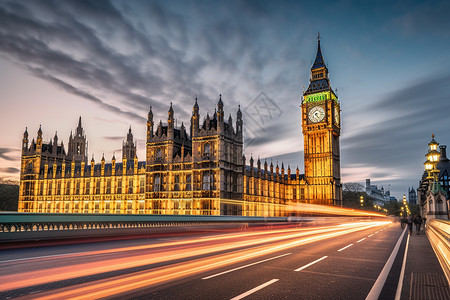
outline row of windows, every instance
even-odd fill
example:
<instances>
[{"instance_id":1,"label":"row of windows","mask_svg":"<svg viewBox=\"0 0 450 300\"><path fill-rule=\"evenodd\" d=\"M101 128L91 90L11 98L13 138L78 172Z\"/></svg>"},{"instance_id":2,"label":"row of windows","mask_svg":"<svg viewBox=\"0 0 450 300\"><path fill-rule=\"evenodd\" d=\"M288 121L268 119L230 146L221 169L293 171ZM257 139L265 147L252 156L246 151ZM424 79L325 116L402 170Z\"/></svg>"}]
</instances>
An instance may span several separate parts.
<instances>
[{"instance_id":1,"label":"row of windows","mask_svg":"<svg viewBox=\"0 0 450 300\"><path fill-rule=\"evenodd\" d=\"M73 187L68 181L64 186L59 180L55 186L52 181L46 181L48 182L41 181L38 185L37 195L71 195L71 189L73 188L74 192L73 195L88 194L92 193L95 194L123 194L121 193L130 194L134 194L134 180L132 179L123 182L121 179L117 180L117 184L113 187L112 180L106 179L102 188L101 180L96 180L91 190L91 182L87 180L84 184L77 180ZM35 182L25 182L23 192L23 196L29 196L34 195ZM140 178L137 188L140 194L145 192L145 180Z\"/></svg>"},{"instance_id":2,"label":"row of windows","mask_svg":"<svg viewBox=\"0 0 450 300\"><path fill-rule=\"evenodd\" d=\"M215 190L215 183L214 174L209 171L203 172L202 181L202 190ZM153 177L153 192L165 191L165 187L166 185L164 181L165 176L161 174L155 174ZM183 186L182 182L180 182L180 175L174 175L173 191L181 191ZM184 191L192 191L192 178L191 174L187 174L185 178Z\"/></svg>"},{"instance_id":3,"label":"row of windows","mask_svg":"<svg viewBox=\"0 0 450 300\"><path fill-rule=\"evenodd\" d=\"M88 213L92 212L97 213L125 213L142 212L151 210L162 211L172 211L176 210L183 211L189 210L198 211L202 211L219 210L218 202L214 200L204 200L194 203L191 201L175 201L171 203L166 201L156 200L157 201L147 202L142 201L136 202L131 201L123 202L74 202L41 202L37 203L31 202L23 202L21 209L26 211L43 212L71 212Z\"/></svg>"},{"instance_id":4,"label":"row of windows","mask_svg":"<svg viewBox=\"0 0 450 300\"><path fill-rule=\"evenodd\" d=\"M270 197L281 198L285 198L285 196L289 191L289 186L282 185L278 184L268 184L262 183L262 187L254 184L251 180L247 180L246 189L246 194L251 195ZM293 187L292 192L292 199L305 199L305 189L300 187L299 191L299 196L297 193L297 189Z\"/></svg>"},{"instance_id":5,"label":"row of windows","mask_svg":"<svg viewBox=\"0 0 450 300\"><path fill-rule=\"evenodd\" d=\"M210 148L212 147L210 143L206 143L203 145L203 149L201 149L201 153L203 158L210 158L215 152ZM156 160L158 162L163 161L163 156L165 156L164 151L165 150L161 147L160 147L155 150L154 156L155 162ZM227 150L226 153L228 153Z\"/></svg>"}]
</instances>

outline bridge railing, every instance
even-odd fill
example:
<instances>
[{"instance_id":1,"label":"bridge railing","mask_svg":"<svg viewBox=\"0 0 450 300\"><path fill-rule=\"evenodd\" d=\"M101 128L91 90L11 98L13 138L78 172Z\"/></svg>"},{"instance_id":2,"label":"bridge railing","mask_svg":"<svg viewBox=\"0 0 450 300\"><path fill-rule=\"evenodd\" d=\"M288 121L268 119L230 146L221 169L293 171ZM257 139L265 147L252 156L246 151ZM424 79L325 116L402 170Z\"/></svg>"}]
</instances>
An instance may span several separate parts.
<instances>
[{"instance_id":1,"label":"bridge railing","mask_svg":"<svg viewBox=\"0 0 450 300\"><path fill-rule=\"evenodd\" d=\"M62 213L58 214L40 213L0 213L0 233L25 232L36 232L61 230L64 231L71 230L104 229L138 228L149 227L163 227L208 225L224 223L247 223L287 222L287 217L254 217L232 216L205 216L183 215L141 215L119 214L66 214Z\"/></svg>"},{"instance_id":2,"label":"bridge railing","mask_svg":"<svg viewBox=\"0 0 450 300\"><path fill-rule=\"evenodd\" d=\"M429 221L427 225L427 230L426 232L431 244L444 272L448 282L450 282L450 221L434 219Z\"/></svg>"}]
</instances>

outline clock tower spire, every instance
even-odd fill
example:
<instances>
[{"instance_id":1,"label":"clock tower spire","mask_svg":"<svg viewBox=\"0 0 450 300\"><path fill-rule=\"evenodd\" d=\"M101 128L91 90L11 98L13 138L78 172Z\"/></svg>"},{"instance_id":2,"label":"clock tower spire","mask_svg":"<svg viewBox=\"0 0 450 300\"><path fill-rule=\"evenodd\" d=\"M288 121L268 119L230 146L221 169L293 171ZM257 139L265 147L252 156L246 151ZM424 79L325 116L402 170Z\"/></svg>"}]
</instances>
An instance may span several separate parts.
<instances>
[{"instance_id":1,"label":"clock tower spire","mask_svg":"<svg viewBox=\"0 0 450 300\"><path fill-rule=\"evenodd\" d=\"M316 57L311 69L309 88L303 94L301 107L302 111L302 123L304 143L305 178L308 184L306 199L310 203L342 206L342 190L340 170L340 147L339 143L340 131L340 107L338 97L331 87L329 77L328 69L326 65L322 54L319 35Z\"/></svg>"}]
</instances>

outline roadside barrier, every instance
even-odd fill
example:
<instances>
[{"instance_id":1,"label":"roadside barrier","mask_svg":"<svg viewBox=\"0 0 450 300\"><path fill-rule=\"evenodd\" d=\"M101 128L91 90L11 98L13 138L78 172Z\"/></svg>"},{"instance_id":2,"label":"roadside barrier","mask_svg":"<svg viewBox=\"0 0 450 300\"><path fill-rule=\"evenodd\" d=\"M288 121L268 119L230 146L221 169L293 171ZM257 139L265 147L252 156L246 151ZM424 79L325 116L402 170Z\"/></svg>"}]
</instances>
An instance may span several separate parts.
<instances>
[{"instance_id":1,"label":"roadside barrier","mask_svg":"<svg viewBox=\"0 0 450 300\"><path fill-rule=\"evenodd\" d=\"M428 222L426 232L430 242L443 270L448 282L450 283L450 221L435 219Z\"/></svg>"}]
</instances>

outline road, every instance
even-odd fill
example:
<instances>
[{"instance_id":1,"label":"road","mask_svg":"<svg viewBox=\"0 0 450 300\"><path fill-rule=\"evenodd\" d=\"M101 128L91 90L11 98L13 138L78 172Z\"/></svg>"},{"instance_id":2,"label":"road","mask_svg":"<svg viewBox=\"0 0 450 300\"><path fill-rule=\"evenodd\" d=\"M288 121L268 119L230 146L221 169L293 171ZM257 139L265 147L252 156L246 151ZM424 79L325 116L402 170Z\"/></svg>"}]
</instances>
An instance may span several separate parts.
<instances>
[{"instance_id":1,"label":"road","mask_svg":"<svg viewBox=\"0 0 450 300\"><path fill-rule=\"evenodd\" d=\"M349 222L326 226L307 226L289 225L261 230L249 229L238 232L209 231L202 234L172 236L138 239L5 250L0 250L0 298L45 299L141 298L146 299L351 299L365 299L374 285L402 233L399 225L388 222Z\"/></svg>"}]
</instances>

